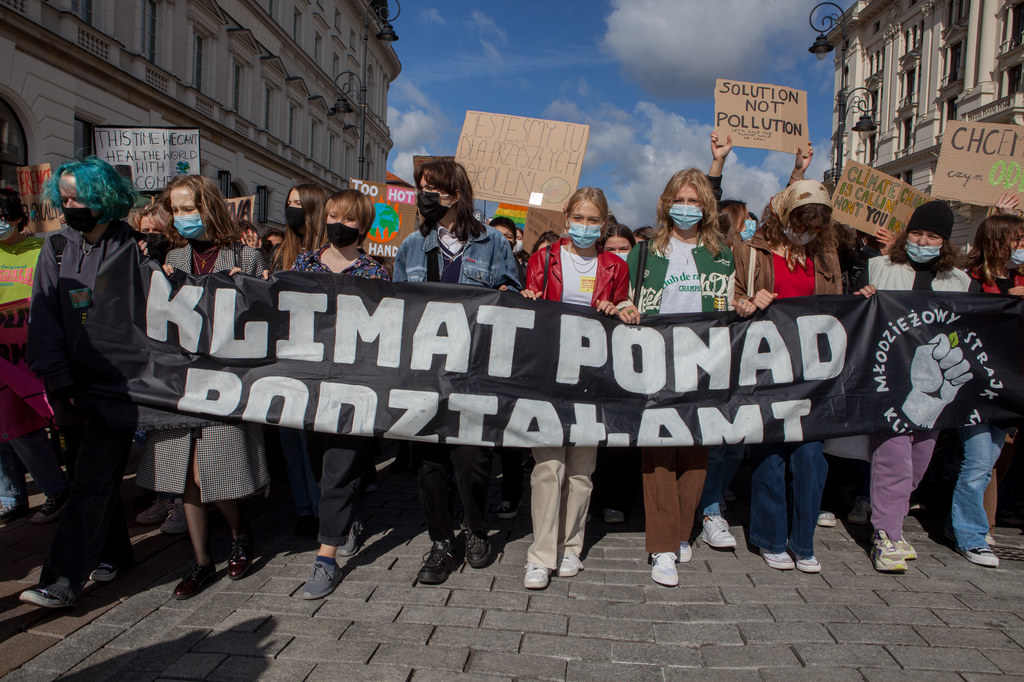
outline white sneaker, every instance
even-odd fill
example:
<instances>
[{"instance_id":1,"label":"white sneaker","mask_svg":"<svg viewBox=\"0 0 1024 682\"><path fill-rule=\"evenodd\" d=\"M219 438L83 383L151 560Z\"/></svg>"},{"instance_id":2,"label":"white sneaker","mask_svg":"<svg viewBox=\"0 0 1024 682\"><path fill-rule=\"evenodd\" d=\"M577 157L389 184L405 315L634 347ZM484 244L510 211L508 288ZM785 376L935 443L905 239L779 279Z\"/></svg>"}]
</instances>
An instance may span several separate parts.
<instances>
[{"instance_id":1,"label":"white sneaker","mask_svg":"<svg viewBox=\"0 0 1024 682\"><path fill-rule=\"evenodd\" d=\"M870 514L870 502L868 498L858 496L855 500L847 516L847 521L852 524L857 525L866 525Z\"/></svg>"},{"instance_id":2,"label":"white sneaker","mask_svg":"<svg viewBox=\"0 0 1024 682\"><path fill-rule=\"evenodd\" d=\"M713 548L724 549L735 548L737 544L736 540L729 530L728 522L721 515L703 516L703 528L700 538L704 543Z\"/></svg>"},{"instance_id":3,"label":"white sneaker","mask_svg":"<svg viewBox=\"0 0 1024 682\"><path fill-rule=\"evenodd\" d=\"M795 563L788 553L784 552L780 553L770 553L761 548L760 554L767 565L778 570L791 570L795 568Z\"/></svg>"},{"instance_id":4,"label":"white sneaker","mask_svg":"<svg viewBox=\"0 0 1024 682\"><path fill-rule=\"evenodd\" d=\"M583 569L583 565L577 554L573 553L567 553L560 559L557 571L558 577L572 577L576 575Z\"/></svg>"},{"instance_id":5,"label":"white sneaker","mask_svg":"<svg viewBox=\"0 0 1024 682\"><path fill-rule=\"evenodd\" d=\"M796 562L796 568L803 573L820 573L822 569L820 562L813 555L809 557L798 558Z\"/></svg>"},{"instance_id":6,"label":"white sneaker","mask_svg":"<svg viewBox=\"0 0 1024 682\"><path fill-rule=\"evenodd\" d=\"M678 561L680 563L686 563L692 560L692 547L688 542L682 541L679 546Z\"/></svg>"},{"instance_id":7,"label":"white sneaker","mask_svg":"<svg viewBox=\"0 0 1024 682\"><path fill-rule=\"evenodd\" d=\"M182 497L174 500L173 506L166 519L160 527L160 532L166 534L181 534L187 532L187 526Z\"/></svg>"},{"instance_id":8,"label":"white sneaker","mask_svg":"<svg viewBox=\"0 0 1024 682\"><path fill-rule=\"evenodd\" d=\"M620 524L625 522L625 515L623 511L612 509L605 509L603 515L605 524Z\"/></svg>"},{"instance_id":9,"label":"white sneaker","mask_svg":"<svg viewBox=\"0 0 1024 682\"><path fill-rule=\"evenodd\" d=\"M980 548L975 548L961 551L961 554L971 562L977 565L994 568L999 566L999 559L987 546Z\"/></svg>"},{"instance_id":10,"label":"white sneaker","mask_svg":"<svg viewBox=\"0 0 1024 682\"><path fill-rule=\"evenodd\" d=\"M524 579L524 587L528 589L543 589L548 586L550 577L550 571L545 567L530 562L525 565L526 571Z\"/></svg>"},{"instance_id":11,"label":"white sneaker","mask_svg":"<svg viewBox=\"0 0 1024 682\"><path fill-rule=\"evenodd\" d=\"M652 566L651 578L660 585L673 587L678 585L679 580L676 565L676 556L670 552L651 554L648 561Z\"/></svg>"},{"instance_id":12,"label":"white sneaker","mask_svg":"<svg viewBox=\"0 0 1024 682\"><path fill-rule=\"evenodd\" d=\"M822 527L835 527L837 523L836 515L832 512L826 511L820 511L817 520L817 526Z\"/></svg>"},{"instance_id":13,"label":"white sneaker","mask_svg":"<svg viewBox=\"0 0 1024 682\"><path fill-rule=\"evenodd\" d=\"M990 546L995 545L996 543L995 539L991 533L990 532L985 534L985 542Z\"/></svg>"}]
</instances>

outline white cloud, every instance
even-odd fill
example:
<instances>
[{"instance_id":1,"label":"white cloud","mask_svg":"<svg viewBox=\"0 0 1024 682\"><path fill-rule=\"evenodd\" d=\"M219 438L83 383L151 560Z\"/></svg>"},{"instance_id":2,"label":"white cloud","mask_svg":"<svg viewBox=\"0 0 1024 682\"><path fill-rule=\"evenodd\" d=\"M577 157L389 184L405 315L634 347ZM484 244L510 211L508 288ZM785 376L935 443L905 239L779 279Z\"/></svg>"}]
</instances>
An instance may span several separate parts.
<instances>
[{"instance_id":1,"label":"white cloud","mask_svg":"<svg viewBox=\"0 0 1024 682\"><path fill-rule=\"evenodd\" d=\"M621 222L634 228L653 223L657 200L667 181L678 170L693 166L707 172L711 161L709 136L713 126L688 119L649 102L639 102L631 113L607 104L594 111L584 111L572 100L560 99L552 102L544 112L545 117L590 124L590 137L580 181L581 185L598 184L597 176L609 178L602 188L608 196L613 211ZM736 147L728 158L724 172L724 198L743 199L755 213L759 213L770 197L785 186L793 164L793 155L768 153L759 164L753 158L761 154ZM815 158L807 177L819 177L827 164L827 140L816 144Z\"/></svg>"},{"instance_id":2,"label":"white cloud","mask_svg":"<svg viewBox=\"0 0 1024 682\"><path fill-rule=\"evenodd\" d=\"M491 17L478 10L474 9L467 20L467 23L481 34L481 42L486 39L492 40L499 45L503 45L507 44L508 38L507 32L498 26L497 22Z\"/></svg>"},{"instance_id":3,"label":"white cloud","mask_svg":"<svg viewBox=\"0 0 1024 682\"><path fill-rule=\"evenodd\" d=\"M389 154L389 169L403 179L412 182L413 176L412 156L417 155L442 154L447 152L439 148L443 137L450 127L450 123L437 104L407 80L400 78L393 90L393 105L388 107L388 121L394 146Z\"/></svg>"},{"instance_id":4,"label":"white cloud","mask_svg":"<svg viewBox=\"0 0 1024 682\"><path fill-rule=\"evenodd\" d=\"M442 25L447 23L437 8L430 8L421 12L418 17L419 21L430 24L430 23Z\"/></svg>"},{"instance_id":5,"label":"white cloud","mask_svg":"<svg viewBox=\"0 0 1024 682\"><path fill-rule=\"evenodd\" d=\"M810 4L805 0L715 0L611 0L612 10L606 18L607 28L601 47L621 63L628 75L654 94L672 98L703 99L711 93L716 78L731 78L741 80L757 80L768 67L775 69L780 59L789 64L793 59L791 53L803 52L805 72L817 64L805 51L815 37L806 19ZM790 81L789 85L800 87L802 83ZM807 45L799 44L805 36Z\"/></svg>"}]
</instances>

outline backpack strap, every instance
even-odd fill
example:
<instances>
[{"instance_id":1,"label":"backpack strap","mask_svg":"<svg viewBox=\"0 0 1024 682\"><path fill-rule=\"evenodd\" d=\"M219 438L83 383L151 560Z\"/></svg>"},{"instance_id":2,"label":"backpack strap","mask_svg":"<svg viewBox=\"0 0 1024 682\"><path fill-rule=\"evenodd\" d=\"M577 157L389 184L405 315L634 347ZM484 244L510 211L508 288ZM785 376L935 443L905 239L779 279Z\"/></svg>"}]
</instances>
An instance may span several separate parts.
<instances>
[{"instance_id":1,"label":"backpack strap","mask_svg":"<svg viewBox=\"0 0 1024 682\"><path fill-rule=\"evenodd\" d=\"M752 291L754 283L756 264L756 256L755 251L752 245L749 245L749 252L748 268L747 279L747 287L746 291L748 298L752 298L755 292Z\"/></svg>"},{"instance_id":2,"label":"backpack strap","mask_svg":"<svg viewBox=\"0 0 1024 682\"><path fill-rule=\"evenodd\" d=\"M57 266L59 270L62 260L62 255L67 243L67 238L59 234L54 234L49 240L52 246Z\"/></svg>"},{"instance_id":3,"label":"backpack strap","mask_svg":"<svg viewBox=\"0 0 1024 682\"><path fill-rule=\"evenodd\" d=\"M552 245L549 245L545 252L545 264L543 281L541 293L542 298L546 298L546 292L550 269L550 261L552 254Z\"/></svg>"},{"instance_id":4,"label":"backpack strap","mask_svg":"<svg viewBox=\"0 0 1024 682\"><path fill-rule=\"evenodd\" d=\"M426 252L427 264L427 282L440 282L440 275L438 259L440 247L435 247Z\"/></svg>"},{"instance_id":5,"label":"backpack strap","mask_svg":"<svg viewBox=\"0 0 1024 682\"><path fill-rule=\"evenodd\" d=\"M633 285L634 290L633 297L633 304L639 311L639 304L641 293L642 284L645 276L646 264L649 246L648 241L644 239L637 247L639 250L636 275Z\"/></svg>"}]
</instances>

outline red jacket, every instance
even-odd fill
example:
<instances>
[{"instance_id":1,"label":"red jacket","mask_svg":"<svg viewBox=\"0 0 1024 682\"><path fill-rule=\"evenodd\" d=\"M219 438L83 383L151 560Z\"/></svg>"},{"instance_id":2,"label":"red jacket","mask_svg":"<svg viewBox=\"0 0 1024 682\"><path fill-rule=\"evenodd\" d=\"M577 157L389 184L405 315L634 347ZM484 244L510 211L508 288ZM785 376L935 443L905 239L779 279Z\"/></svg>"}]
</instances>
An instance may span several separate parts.
<instances>
[{"instance_id":1,"label":"red jacket","mask_svg":"<svg viewBox=\"0 0 1024 682\"><path fill-rule=\"evenodd\" d=\"M995 283L989 284L985 283L977 271L968 271L969 276L980 284L983 293L1000 293L998 287ZM1014 274L1013 277L1013 287L1016 287L1024 285L1024 275Z\"/></svg>"},{"instance_id":2,"label":"red jacket","mask_svg":"<svg viewBox=\"0 0 1024 682\"><path fill-rule=\"evenodd\" d=\"M592 307L599 301L607 300L617 304L628 299L629 279L629 270L626 262L614 254L600 249L596 250L598 261L595 288L591 302ZM563 286L560 258L562 246L571 243L570 238L562 238L550 247L542 249L533 254L528 262L526 289L541 292L544 280L545 260L549 255L547 290L542 292L542 298L561 302Z\"/></svg>"}]
</instances>

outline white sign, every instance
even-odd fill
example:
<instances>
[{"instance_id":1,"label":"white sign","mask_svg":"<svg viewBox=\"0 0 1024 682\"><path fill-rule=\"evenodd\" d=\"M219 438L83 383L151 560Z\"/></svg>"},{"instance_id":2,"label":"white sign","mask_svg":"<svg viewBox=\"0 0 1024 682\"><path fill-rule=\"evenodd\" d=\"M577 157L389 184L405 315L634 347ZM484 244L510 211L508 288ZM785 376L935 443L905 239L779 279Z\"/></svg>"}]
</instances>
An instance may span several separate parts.
<instances>
[{"instance_id":1,"label":"white sign","mask_svg":"<svg viewBox=\"0 0 1024 682\"><path fill-rule=\"evenodd\" d=\"M200 136L198 128L94 127L94 144L96 156L112 165L125 175L131 178L139 191L161 191L174 176L198 174L200 169Z\"/></svg>"}]
</instances>

